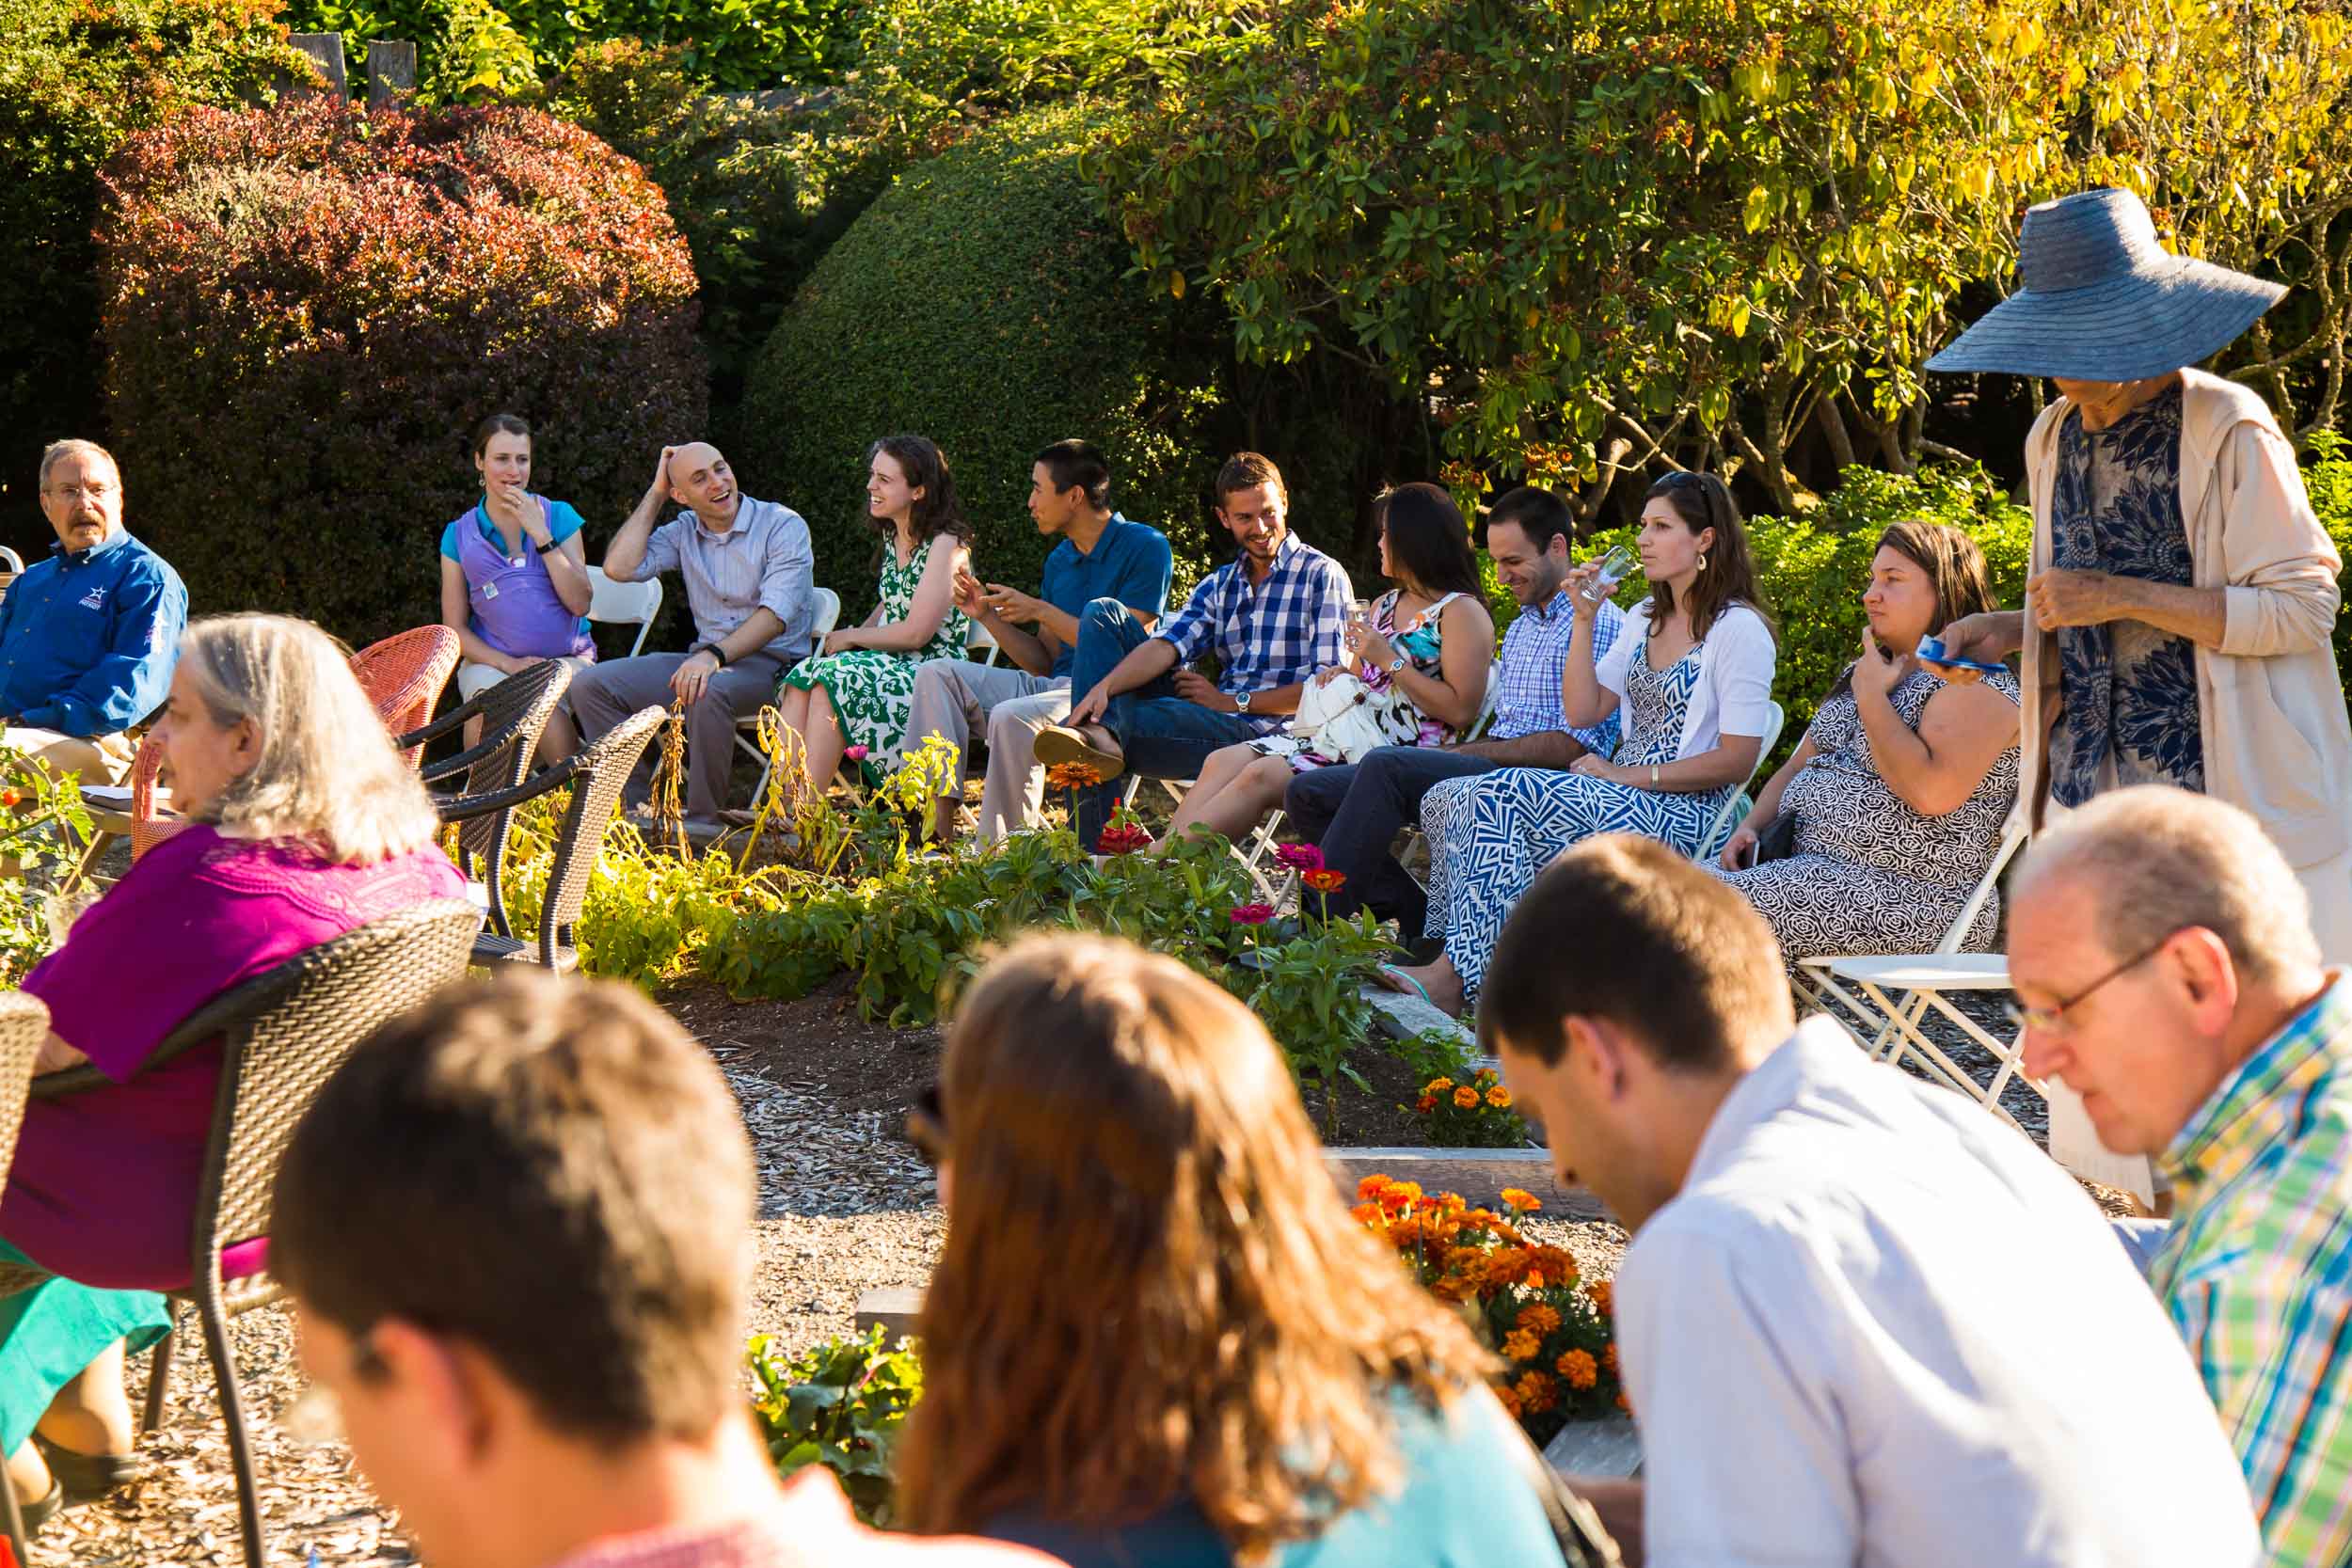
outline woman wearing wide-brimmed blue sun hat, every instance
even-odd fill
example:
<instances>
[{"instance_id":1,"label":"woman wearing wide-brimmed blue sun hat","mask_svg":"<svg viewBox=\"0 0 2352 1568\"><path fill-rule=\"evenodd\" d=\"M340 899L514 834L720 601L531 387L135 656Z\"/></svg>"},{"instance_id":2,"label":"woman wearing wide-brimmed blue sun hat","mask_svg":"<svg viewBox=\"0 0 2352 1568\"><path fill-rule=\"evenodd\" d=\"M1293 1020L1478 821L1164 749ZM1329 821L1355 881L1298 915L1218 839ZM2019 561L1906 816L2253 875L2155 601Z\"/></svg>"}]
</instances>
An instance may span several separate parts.
<instances>
[{"instance_id":1,"label":"woman wearing wide-brimmed blue sun hat","mask_svg":"<svg viewBox=\"0 0 2352 1568\"><path fill-rule=\"evenodd\" d=\"M2225 799L2254 814L2298 871L2329 961L2352 961L2352 729L2330 643L2343 562L2311 507L2293 450L2265 404L2250 388L2192 368L2235 340L2285 293L2281 286L2164 250L2142 201L2128 191L2100 188L2030 209L2020 234L2020 288L1928 364L1936 372L1995 372L2053 378L2060 394L2034 424L2025 445L2035 531L2024 608L1968 617L1945 628L1948 654L1989 660L2024 650L2020 807L2038 827L2047 813L2136 783L2167 783Z\"/></svg>"}]
</instances>

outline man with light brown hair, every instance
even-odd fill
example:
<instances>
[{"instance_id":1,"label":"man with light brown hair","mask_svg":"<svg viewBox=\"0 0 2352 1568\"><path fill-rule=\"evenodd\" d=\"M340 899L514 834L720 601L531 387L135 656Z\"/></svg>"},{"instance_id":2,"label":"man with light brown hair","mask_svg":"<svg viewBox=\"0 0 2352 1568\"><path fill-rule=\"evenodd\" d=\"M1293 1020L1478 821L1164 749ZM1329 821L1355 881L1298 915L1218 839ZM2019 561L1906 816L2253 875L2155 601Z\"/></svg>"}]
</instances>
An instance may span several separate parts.
<instances>
[{"instance_id":1,"label":"man with light brown hair","mask_svg":"<svg viewBox=\"0 0 2352 1568\"><path fill-rule=\"evenodd\" d=\"M441 1568L767 1568L908 1561L1004 1568L1046 1562L1031 1554L973 1544L899 1544L859 1528L821 1466L783 1489L749 1416L742 1368L755 1191L751 1151L731 1095L713 1063L668 1016L632 989L530 973L458 987L391 1022L338 1070L295 1131L277 1183L271 1264L298 1303L313 1418L337 1414L358 1463Z\"/></svg>"},{"instance_id":2,"label":"man with light brown hair","mask_svg":"<svg viewBox=\"0 0 2352 1568\"><path fill-rule=\"evenodd\" d=\"M1614 834L1576 846L1543 873L1505 926L1480 1005L1480 1025L1517 1093L1542 1119L1562 1180L1586 1182L1635 1234L1613 1282L1621 1370L1644 1444L1644 1482L1591 1485L1597 1507L1638 1508L1652 1568L1743 1563L1951 1565L2249 1564L2260 1546L2244 1484L2186 1356L2084 1192L2023 1136L1964 1100L1874 1062L1830 1019L1796 1022L1772 932L1742 895L1653 840Z\"/></svg>"},{"instance_id":3,"label":"man with light brown hair","mask_svg":"<svg viewBox=\"0 0 2352 1568\"><path fill-rule=\"evenodd\" d=\"M2106 794L2070 815L2034 844L2010 908L2010 976L2024 1005L2024 1069L2076 1090L2101 1143L2117 1154L2152 1156L2172 1187L2173 1219L2153 1240L2149 1278L2186 1344L2241 1460L2274 1564L2341 1564L2352 1560L2352 999L2336 970L2324 970L2303 880L2253 816L2211 797L2152 784Z\"/></svg>"}]
</instances>

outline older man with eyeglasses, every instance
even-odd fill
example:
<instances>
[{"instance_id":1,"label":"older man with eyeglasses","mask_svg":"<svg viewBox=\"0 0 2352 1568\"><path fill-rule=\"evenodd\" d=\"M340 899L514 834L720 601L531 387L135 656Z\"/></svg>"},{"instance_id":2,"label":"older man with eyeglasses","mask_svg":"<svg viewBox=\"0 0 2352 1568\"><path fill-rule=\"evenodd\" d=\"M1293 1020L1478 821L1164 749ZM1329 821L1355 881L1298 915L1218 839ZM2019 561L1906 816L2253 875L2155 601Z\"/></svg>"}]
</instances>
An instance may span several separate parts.
<instances>
[{"instance_id":1,"label":"older man with eyeglasses","mask_svg":"<svg viewBox=\"0 0 2352 1568\"><path fill-rule=\"evenodd\" d=\"M187 608L186 589L167 562L123 529L121 472L107 450L87 440L62 440L45 449L40 469L40 503L57 538L51 556L24 571L0 601L0 741L87 784L121 782L135 754L125 732L160 707L167 694Z\"/></svg>"},{"instance_id":2,"label":"older man with eyeglasses","mask_svg":"<svg viewBox=\"0 0 2352 1568\"><path fill-rule=\"evenodd\" d=\"M2037 843L2010 899L2010 971L2025 1032L2024 1070L2077 1092L2101 1142L2114 1153L2153 1157L2171 1185L2175 1211L2169 1226L2139 1229L2150 1280L2184 1337L2243 1464L2272 1565L2334 1565L2352 1561L2352 995L2340 970L2323 969L2306 893L2284 855L2245 810L2170 786L2144 785L2105 795L2072 814Z\"/></svg>"}]
</instances>

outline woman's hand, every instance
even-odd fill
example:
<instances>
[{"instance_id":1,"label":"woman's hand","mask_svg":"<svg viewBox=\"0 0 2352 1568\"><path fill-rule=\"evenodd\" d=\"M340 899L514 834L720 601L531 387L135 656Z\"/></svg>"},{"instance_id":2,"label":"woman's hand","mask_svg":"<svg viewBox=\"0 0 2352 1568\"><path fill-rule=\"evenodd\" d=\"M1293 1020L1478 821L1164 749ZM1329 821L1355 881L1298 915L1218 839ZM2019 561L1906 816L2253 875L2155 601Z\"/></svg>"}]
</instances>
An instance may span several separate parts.
<instances>
[{"instance_id":1,"label":"woman's hand","mask_svg":"<svg viewBox=\"0 0 2352 1568\"><path fill-rule=\"evenodd\" d=\"M1734 832L1719 857L1719 863L1725 871L1737 871L1749 867L1749 858L1760 842L1760 834L1750 819L1742 822Z\"/></svg>"},{"instance_id":2,"label":"woman's hand","mask_svg":"<svg viewBox=\"0 0 2352 1568\"><path fill-rule=\"evenodd\" d=\"M1587 591L1597 584L1600 576L1598 561L1569 568L1565 575L1565 585L1569 593L1573 618L1580 623L1589 623L1596 619L1606 594L1599 600L1589 596Z\"/></svg>"},{"instance_id":3,"label":"woman's hand","mask_svg":"<svg viewBox=\"0 0 2352 1568\"><path fill-rule=\"evenodd\" d=\"M1344 638L1351 652L1358 660L1360 668L1386 668L1396 657L1395 649L1387 637L1373 628L1367 623L1350 622L1344 629Z\"/></svg>"},{"instance_id":4,"label":"woman's hand","mask_svg":"<svg viewBox=\"0 0 2352 1568\"><path fill-rule=\"evenodd\" d=\"M1593 752L1586 752L1574 760L1569 767L1569 771L1611 783L1630 784L1638 782L1635 770L1621 767Z\"/></svg>"},{"instance_id":5,"label":"woman's hand","mask_svg":"<svg viewBox=\"0 0 2352 1568\"><path fill-rule=\"evenodd\" d=\"M1863 632L1861 656L1852 670L1851 684L1857 695L1865 693L1883 698L1916 667L1915 657L1910 654L1889 658L1870 629L1866 626Z\"/></svg>"},{"instance_id":6,"label":"woman's hand","mask_svg":"<svg viewBox=\"0 0 2352 1568\"><path fill-rule=\"evenodd\" d=\"M826 636L818 651L819 657L847 651L864 646L860 634L860 627L837 628Z\"/></svg>"},{"instance_id":7,"label":"woman's hand","mask_svg":"<svg viewBox=\"0 0 2352 1568\"><path fill-rule=\"evenodd\" d=\"M513 487L513 505L523 531L536 547L543 549L553 543L547 507L529 494L521 485Z\"/></svg>"},{"instance_id":8,"label":"woman's hand","mask_svg":"<svg viewBox=\"0 0 2352 1568\"><path fill-rule=\"evenodd\" d=\"M1326 687L1340 674L1347 673L1339 667L1330 667L1318 672L1312 678L1314 685L1318 688Z\"/></svg>"}]
</instances>

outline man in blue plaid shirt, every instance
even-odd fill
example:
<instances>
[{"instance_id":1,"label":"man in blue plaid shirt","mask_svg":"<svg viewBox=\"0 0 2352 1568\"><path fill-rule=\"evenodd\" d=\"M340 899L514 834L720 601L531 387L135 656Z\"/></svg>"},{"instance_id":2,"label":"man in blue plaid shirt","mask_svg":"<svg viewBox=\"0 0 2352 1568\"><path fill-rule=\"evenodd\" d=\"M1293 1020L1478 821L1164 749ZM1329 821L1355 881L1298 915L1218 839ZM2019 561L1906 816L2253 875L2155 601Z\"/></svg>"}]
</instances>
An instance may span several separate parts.
<instances>
[{"instance_id":1,"label":"man in blue plaid shirt","mask_svg":"<svg viewBox=\"0 0 2352 1568\"><path fill-rule=\"evenodd\" d=\"M1295 710L1304 686L1317 672L1344 662L1343 631L1353 598L1349 578L1338 562L1296 538L1287 529L1287 493L1278 467L1262 454L1242 451L1227 461L1216 479L1217 515L1239 548L1238 558L1201 579L1181 612L1152 636L1117 601L1094 601L1080 616L1071 681L1076 700L1066 723L1039 732L1035 755L1044 765L1079 764L1094 769L1104 785L1081 798L1078 829L1090 847L1117 794L1111 782L1129 772L1149 778L1193 779L1213 751L1266 735ZM1208 652L1216 655L1220 671L1214 682L1187 667Z\"/></svg>"},{"instance_id":2,"label":"man in blue plaid shirt","mask_svg":"<svg viewBox=\"0 0 2352 1568\"><path fill-rule=\"evenodd\" d=\"M1575 619L1565 588L1572 519L1566 504L1549 490L1526 485L1502 497L1488 513L1487 546L1499 577L1521 608L1504 635L1495 677L1499 697L1489 735L1450 747L1393 746L1372 751L1359 764L1323 768L1298 774L1288 786L1284 806L1303 838L1321 846L1327 865L1348 876L1343 889L1327 896L1330 916L1352 915L1360 904L1383 919L1394 918L1408 940L1425 925L1426 894L1390 853L1400 828L1418 821L1422 798L1442 780L1507 767L1565 768L1589 750L1606 755L1616 746L1616 716L1586 730L1568 729L1563 709L1563 675ZM1613 605L1604 605L1593 624L1596 659L1613 644L1623 618Z\"/></svg>"}]
</instances>

